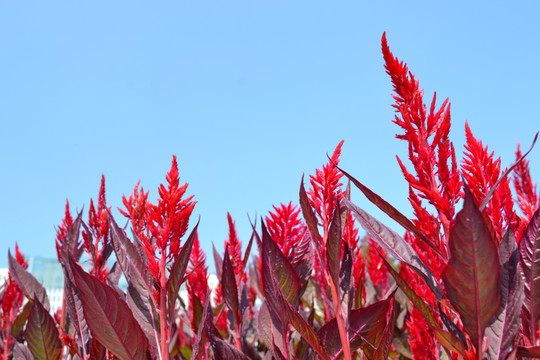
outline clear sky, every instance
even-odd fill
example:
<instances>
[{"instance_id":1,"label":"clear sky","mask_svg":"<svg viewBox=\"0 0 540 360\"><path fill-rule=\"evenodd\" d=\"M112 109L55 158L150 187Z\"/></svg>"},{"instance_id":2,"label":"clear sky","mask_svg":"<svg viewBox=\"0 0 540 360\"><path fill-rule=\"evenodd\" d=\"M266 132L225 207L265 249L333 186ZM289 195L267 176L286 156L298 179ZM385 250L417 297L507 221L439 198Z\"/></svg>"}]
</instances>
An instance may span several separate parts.
<instances>
[{"instance_id":1,"label":"clear sky","mask_svg":"<svg viewBox=\"0 0 540 360\"><path fill-rule=\"evenodd\" d=\"M201 216L200 238L207 253L213 241L220 250L227 233L226 211L236 219L240 238L247 242L251 233L247 216L264 216L274 203L297 201L300 178L322 165L341 139L345 139L341 165L401 210L410 215L406 187L394 157L398 154L405 158L406 144L395 139L390 81L384 71L380 47L381 34L386 31L391 50L409 65L429 98L435 90L441 100L450 96L453 119L452 138L461 157L466 119L475 134L509 165L519 140L527 147L540 127L538 108L540 77L540 7L538 2L480 1L295 1L180 1L38 2L4 1L0 3L0 188L2 192L0 211L0 267L7 267L7 250L18 242L25 255L55 256L54 243L55 229L62 217L66 198L74 209L88 208L90 197L97 198L101 173L106 175L108 204L117 207L139 179L153 200L175 153L178 157L182 181L189 182L188 192L198 201L193 217ZM540 148L529 154L534 179L540 181ZM353 201L372 211L358 192L353 192Z\"/></svg>"}]
</instances>

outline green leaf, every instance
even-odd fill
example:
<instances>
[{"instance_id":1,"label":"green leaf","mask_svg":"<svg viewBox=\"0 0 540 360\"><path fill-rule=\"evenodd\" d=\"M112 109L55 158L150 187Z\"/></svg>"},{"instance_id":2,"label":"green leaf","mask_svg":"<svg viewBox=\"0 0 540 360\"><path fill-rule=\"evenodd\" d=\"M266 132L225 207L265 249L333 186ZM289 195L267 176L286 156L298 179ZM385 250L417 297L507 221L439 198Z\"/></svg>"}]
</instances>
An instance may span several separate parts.
<instances>
[{"instance_id":1,"label":"green leaf","mask_svg":"<svg viewBox=\"0 0 540 360\"><path fill-rule=\"evenodd\" d=\"M460 315L464 328L479 352L483 349L481 344L486 327L490 324L499 309L501 301L500 266L496 243L483 216L468 189L465 188L465 196L463 208L456 217L455 223L450 230L449 248L451 257L442 275L448 296L453 306Z\"/></svg>"},{"instance_id":2,"label":"green leaf","mask_svg":"<svg viewBox=\"0 0 540 360\"><path fill-rule=\"evenodd\" d=\"M30 351L34 355L37 360L55 360L60 359L62 352L62 344L59 338L59 333L54 320L47 310L43 306L36 297L33 301L32 306L24 334Z\"/></svg>"},{"instance_id":3,"label":"green leaf","mask_svg":"<svg viewBox=\"0 0 540 360\"><path fill-rule=\"evenodd\" d=\"M75 284L81 296L82 305L86 321L94 337L113 354L121 360L145 360L148 344L146 337L131 312L128 306L112 288L93 276L84 272L80 266L70 259L70 265L73 275Z\"/></svg>"}]
</instances>

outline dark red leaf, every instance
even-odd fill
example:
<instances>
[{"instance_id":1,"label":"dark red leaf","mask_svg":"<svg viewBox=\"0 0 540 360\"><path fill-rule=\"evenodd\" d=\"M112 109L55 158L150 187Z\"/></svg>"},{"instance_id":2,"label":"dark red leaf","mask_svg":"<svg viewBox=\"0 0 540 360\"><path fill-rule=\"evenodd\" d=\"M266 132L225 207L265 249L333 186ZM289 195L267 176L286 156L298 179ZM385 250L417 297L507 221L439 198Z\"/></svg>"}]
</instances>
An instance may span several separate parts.
<instances>
[{"instance_id":1,"label":"dark red leaf","mask_svg":"<svg viewBox=\"0 0 540 360\"><path fill-rule=\"evenodd\" d=\"M355 217L359 222L362 227L367 232L369 237L391 254L396 259L410 266L415 272L421 276L439 300L443 298L442 292L432 271L423 263L418 255L411 245L405 241L402 237L369 214L362 209L346 199L343 199L344 204L352 211Z\"/></svg>"},{"instance_id":2,"label":"dark red leaf","mask_svg":"<svg viewBox=\"0 0 540 360\"><path fill-rule=\"evenodd\" d=\"M519 346L517 350L517 356L521 357L536 358L540 358L540 346L524 347Z\"/></svg>"},{"instance_id":3,"label":"dark red leaf","mask_svg":"<svg viewBox=\"0 0 540 360\"><path fill-rule=\"evenodd\" d=\"M518 269L519 259L519 255L517 249L517 244L511 228L508 228L503 237L498 249L499 259L501 263L501 307L498 312L494 322L486 329L486 335L492 339L488 349L488 354L490 359L496 359L505 360L513 350L515 341L518 335L521 322L520 314L522 305L524 298L524 291L523 280Z\"/></svg>"},{"instance_id":4,"label":"dark red leaf","mask_svg":"<svg viewBox=\"0 0 540 360\"><path fill-rule=\"evenodd\" d=\"M411 301L414 305L420 312L429 325L433 327L440 327L436 319L433 314L433 309L419 296L415 290L411 288L407 282L402 277L387 261L384 256L379 253L387 269L396 282L399 287Z\"/></svg>"},{"instance_id":5,"label":"dark red leaf","mask_svg":"<svg viewBox=\"0 0 540 360\"><path fill-rule=\"evenodd\" d=\"M203 354L206 340L206 325L208 321L212 322L212 316L213 316L209 301L210 297L209 293L207 293L206 300L205 304L201 306L203 310L200 319L199 323L197 324L198 328L195 340L193 344L193 348L191 360L200 360ZM194 293L193 296L194 300L200 305L200 301Z\"/></svg>"},{"instance_id":6,"label":"dark red leaf","mask_svg":"<svg viewBox=\"0 0 540 360\"><path fill-rule=\"evenodd\" d=\"M318 354L323 360L331 360L323 349L315 332L286 298L282 289L282 287L292 300L298 302L298 295L299 281L296 274L296 280L289 269L290 265L277 246L270 237L263 223L263 227L262 234L263 238L262 243L263 252L262 256L263 268L262 272L263 280L263 285L266 303L273 321L281 325L282 337L284 324L290 323ZM279 283L274 273L282 278ZM272 259L277 260L272 263Z\"/></svg>"},{"instance_id":7,"label":"dark red leaf","mask_svg":"<svg viewBox=\"0 0 540 360\"><path fill-rule=\"evenodd\" d=\"M68 264L62 263L64 275L64 294L67 313L75 329L77 336L77 342L80 354L85 358L88 357L91 340L90 331L88 328L82 307L82 302L80 298L80 294L77 290L74 281L71 269ZM68 261L68 259L66 258L61 261Z\"/></svg>"},{"instance_id":8,"label":"dark red leaf","mask_svg":"<svg viewBox=\"0 0 540 360\"><path fill-rule=\"evenodd\" d=\"M140 251L137 246L128 239L123 229L119 227L109 210L108 215L111 225L111 241L118 261L122 267L124 273L127 277L127 268L126 261L128 260L132 263L134 271L141 280L146 284L150 284L152 281L147 271L146 265L148 262L145 256L144 252ZM135 235L134 236L135 242L139 242Z\"/></svg>"},{"instance_id":9,"label":"dark red leaf","mask_svg":"<svg viewBox=\"0 0 540 360\"><path fill-rule=\"evenodd\" d=\"M70 259L70 265L76 286L81 295L83 309L86 321L94 337L112 353L121 360L145 360L148 347L148 342L144 334L139 325L133 316L128 306L112 288L91 275L84 272L80 266Z\"/></svg>"},{"instance_id":10,"label":"dark red leaf","mask_svg":"<svg viewBox=\"0 0 540 360\"><path fill-rule=\"evenodd\" d=\"M303 216L311 234L313 239L320 242L321 237L318 230L318 224L316 216L309 202L308 197L306 191L304 187L304 176L302 176L300 189L299 196L299 200L303 215Z\"/></svg>"},{"instance_id":11,"label":"dark red leaf","mask_svg":"<svg viewBox=\"0 0 540 360\"><path fill-rule=\"evenodd\" d=\"M181 248L180 253L176 258L170 270L169 277L167 281L168 300L170 312L171 317L175 310L175 305L180 287L184 280L184 276L189 262L194 240L196 236L199 223L199 221L193 229L188 238Z\"/></svg>"},{"instance_id":12,"label":"dark red leaf","mask_svg":"<svg viewBox=\"0 0 540 360\"><path fill-rule=\"evenodd\" d=\"M220 254L219 253L216 249L213 243L212 244L213 254L217 278L220 279L222 278L222 274L221 273L223 265L222 264L223 261Z\"/></svg>"},{"instance_id":13,"label":"dark red leaf","mask_svg":"<svg viewBox=\"0 0 540 360\"><path fill-rule=\"evenodd\" d=\"M538 322L540 317L540 207L532 217L519 242L520 265L524 280L524 289L525 297L523 305L523 310L525 317L524 328L524 332L534 345L536 338L536 330L538 326Z\"/></svg>"},{"instance_id":14,"label":"dark red leaf","mask_svg":"<svg viewBox=\"0 0 540 360\"><path fill-rule=\"evenodd\" d=\"M24 326L26 323L29 317L32 306L32 302L28 301L25 305L22 310L17 316L14 321L12 325L11 331L11 335L15 338L18 338L21 333L22 333Z\"/></svg>"},{"instance_id":15,"label":"dark red leaf","mask_svg":"<svg viewBox=\"0 0 540 360\"><path fill-rule=\"evenodd\" d=\"M391 297L387 299L382 300L366 307L352 310L349 317L349 329L348 333L352 352L369 343L376 348L381 338L387 325L387 316L389 312ZM324 348L329 356L333 359L340 355L343 351L336 319L334 318L320 328L317 334Z\"/></svg>"},{"instance_id":16,"label":"dark red leaf","mask_svg":"<svg viewBox=\"0 0 540 360\"><path fill-rule=\"evenodd\" d=\"M392 299L387 320L386 322L386 326L381 336L381 338L375 351L372 357L373 360L386 360L390 351L394 334L395 320L396 314L395 303Z\"/></svg>"},{"instance_id":17,"label":"dark red leaf","mask_svg":"<svg viewBox=\"0 0 540 360\"><path fill-rule=\"evenodd\" d=\"M464 357L464 358L468 358L466 350L464 346L459 339L458 339L453 335L451 333L437 327L431 327L432 330L437 340L443 347L447 349L458 353Z\"/></svg>"},{"instance_id":18,"label":"dark red leaf","mask_svg":"<svg viewBox=\"0 0 540 360\"><path fill-rule=\"evenodd\" d=\"M50 309L49 301L45 289L33 275L22 267L12 256L8 249L8 256L9 270L11 275L14 279L18 285L21 290L28 299L32 299L37 298L46 310L49 311Z\"/></svg>"},{"instance_id":19,"label":"dark red leaf","mask_svg":"<svg viewBox=\"0 0 540 360\"><path fill-rule=\"evenodd\" d=\"M443 272L443 278L449 299L460 315L465 329L479 352L482 348L481 344L485 330L496 314L501 303L500 266L496 243L483 216L469 191L465 188L465 196L463 208L458 214L450 232L449 246L450 252L450 260Z\"/></svg>"},{"instance_id":20,"label":"dark red leaf","mask_svg":"<svg viewBox=\"0 0 540 360\"><path fill-rule=\"evenodd\" d=\"M51 360L60 359L62 352L62 344L59 338L59 333L54 320L47 310L43 306L37 298L34 298L24 335L29 349L37 360Z\"/></svg>"},{"instance_id":21,"label":"dark red leaf","mask_svg":"<svg viewBox=\"0 0 540 360\"><path fill-rule=\"evenodd\" d=\"M219 332L213 323L210 316L206 316L205 328L206 328L208 336L210 340L210 344L216 360L252 360L244 354L238 349L232 345L228 342L223 340L219 334Z\"/></svg>"},{"instance_id":22,"label":"dark red leaf","mask_svg":"<svg viewBox=\"0 0 540 360\"><path fill-rule=\"evenodd\" d=\"M239 308L238 291L235 276L234 270L229 254L227 247L224 254L222 274L221 283L224 298L227 305L231 311L233 316L235 326L239 325L239 319L238 312Z\"/></svg>"},{"instance_id":23,"label":"dark red leaf","mask_svg":"<svg viewBox=\"0 0 540 360\"><path fill-rule=\"evenodd\" d=\"M352 176L334 164L338 169L354 183L357 188L361 190L368 200L406 229L414 234L431 249L443 260L445 260L445 258L438 248L435 247L413 223L405 216L390 204L375 193Z\"/></svg>"},{"instance_id":24,"label":"dark red leaf","mask_svg":"<svg viewBox=\"0 0 540 360\"><path fill-rule=\"evenodd\" d=\"M23 343L16 342L13 347L13 359L22 360L32 360L36 359L34 357L26 345L22 344Z\"/></svg>"},{"instance_id":25,"label":"dark red leaf","mask_svg":"<svg viewBox=\"0 0 540 360\"><path fill-rule=\"evenodd\" d=\"M263 271L262 275L263 279L263 287L267 283L271 283L270 276L270 270L278 282L280 291L291 305L295 308L298 306L300 294L301 283L298 275L286 257L285 257L268 232L263 221L262 224L262 253ZM269 269L268 273L265 269Z\"/></svg>"},{"instance_id":26,"label":"dark red leaf","mask_svg":"<svg viewBox=\"0 0 540 360\"><path fill-rule=\"evenodd\" d=\"M326 244L326 259L329 273L336 289L339 289L339 277L341 253L342 231L341 227L342 223L340 212L339 200L337 198L334 210L333 218L330 227Z\"/></svg>"}]
</instances>

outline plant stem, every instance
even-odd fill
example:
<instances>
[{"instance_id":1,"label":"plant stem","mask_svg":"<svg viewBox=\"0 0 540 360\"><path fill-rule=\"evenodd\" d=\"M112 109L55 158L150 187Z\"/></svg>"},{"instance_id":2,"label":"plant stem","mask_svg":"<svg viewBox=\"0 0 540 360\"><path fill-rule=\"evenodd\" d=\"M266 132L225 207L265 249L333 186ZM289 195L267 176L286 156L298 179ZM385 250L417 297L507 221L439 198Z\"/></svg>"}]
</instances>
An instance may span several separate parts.
<instances>
[{"instance_id":1,"label":"plant stem","mask_svg":"<svg viewBox=\"0 0 540 360\"><path fill-rule=\"evenodd\" d=\"M339 302L336 286L331 279L330 284L334 306L336 314L336 319L337 321L340 338L342 344L344 357L345 360L352 360L352 358L348 336L343 317L341 310L341 306Z\"/></svg>"},{"instance_id":2,"label":"plant stem","mask_svg":"<svg viewBox=\"0 0 540 360\"><path fill-rule=\"evenodd\" d=\"M167 295L167 280L165 272L166 272L166 255L164 250L161 255L160 272L160 309L159 313L160 315L161 349L162 360L168 360L169 356L167 336L167 305L166 307L167 301L166 297Z\"/></svg>"}]
</instances>

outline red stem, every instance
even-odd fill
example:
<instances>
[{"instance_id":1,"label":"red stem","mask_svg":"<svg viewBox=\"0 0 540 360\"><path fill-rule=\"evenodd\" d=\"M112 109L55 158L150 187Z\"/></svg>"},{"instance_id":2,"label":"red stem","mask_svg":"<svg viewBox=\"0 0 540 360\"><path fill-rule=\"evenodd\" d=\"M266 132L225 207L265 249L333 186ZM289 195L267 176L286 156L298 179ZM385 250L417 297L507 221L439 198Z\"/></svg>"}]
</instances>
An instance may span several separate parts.
<instances>
[{"instance_id":1,"label":"red stem","mask_svg":"<svg viewBox=\"0 0 540 360\"><path fill-rule=\"evenodd\" d=\"M345 360L352 360L352 358L348 336L343 317L341 310L341 305L339 301L336 287L331 279L330 284L336 315L336 319L337 321L340 338L342 344L344 357Z\"/></svg>"},{"instance_id":2,"label":"red stem","mask_svg":"<svg viewBox=\"0 0 540 360\"><path fill-rule=\"evenodd\" d=\"M161 352L162 360L168 360L169 358L168 344L167 333L167 309L166 305L167 301L166 297L167 295L167 291L166 283L167 285L166 270L166 255L164 250L161 254L160 271L160 316L161 348Z\"/></svg>"}]
</instances>

